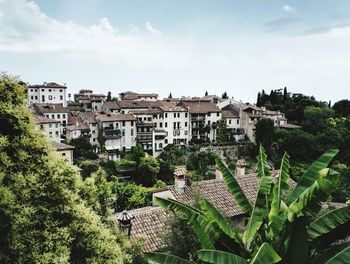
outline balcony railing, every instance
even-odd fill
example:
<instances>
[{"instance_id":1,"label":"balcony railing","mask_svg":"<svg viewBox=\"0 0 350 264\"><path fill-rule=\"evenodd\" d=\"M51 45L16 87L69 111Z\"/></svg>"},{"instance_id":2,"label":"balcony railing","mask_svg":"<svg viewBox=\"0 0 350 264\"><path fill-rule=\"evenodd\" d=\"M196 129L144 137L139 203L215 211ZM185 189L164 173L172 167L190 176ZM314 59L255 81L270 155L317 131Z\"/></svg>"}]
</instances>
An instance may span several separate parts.
<instances>
[{"instance_id":1,"label":"balcony railing","mask_svg":"<svg viewBox=\"0 0 350 264\"><path fill-rule=\"evenodd\" d=\"M139 127L155 127L155 123L154 123L151 121L136 121L136 125Z\"/></svg>"}]
</instances>

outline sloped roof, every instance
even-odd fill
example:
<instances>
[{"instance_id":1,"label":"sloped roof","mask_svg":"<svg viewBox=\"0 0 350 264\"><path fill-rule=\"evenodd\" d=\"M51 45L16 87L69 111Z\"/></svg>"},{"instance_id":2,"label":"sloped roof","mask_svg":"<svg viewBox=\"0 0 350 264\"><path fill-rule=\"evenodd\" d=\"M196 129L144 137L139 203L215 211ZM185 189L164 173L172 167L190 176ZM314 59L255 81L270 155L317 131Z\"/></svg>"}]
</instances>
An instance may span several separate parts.
<instances>
[{"instance_id":1,"label":"sloped roof","mask_svg":"<svg viewBox=\"0 0 350 264\"><path fill-rule=\"evenodd\" d=\"M198 195L204 197L210 202L224 215L229 218L242 215L243 211L239 207L228 190L223 179L212 179L193 183L192 185L185 188L184 192L178 192L173 185L158 191L170 191L176 200L190 205L194 204ZM149 252L162 249L165 245L164 245L160 235L166 231L167 221L169 219L173 216L173 213L167 210L157 207L146 207L141 209L131 210L129 213L135 217L132 221L133 225L131 232L131 238L143 237L146 239L145 252ZM254 201L257 193L256 188L257 188L258 178L254 172L252 175L234 176L249 200ZM290 187L294 188L296 184L292 179L289 182ZM275 170L273 177L275 180L279 172Z\"/></svg>"},{"instance_id":2,"label":"sloped roof","mask_svg":"<svg viewBox=\"0 0 350 264\"><path fill-rule=\"evenodd\" d=\"M56 123L61 123L59 122L61 121L52 119L42 116L38 115L34 115L36 125L37 124L41 124Z\"/></svg>"},{"instance_id":3,"label":"sloped roof","mask_svg":"<svg viewBox=\"0 0 350 264\"><path fill-rule=\"evenodd\" d=\"M222 113L222 118L239 118L239 114L233 111L223 110Z\"/></svg>"},{"instance_id":4,"label":"sloped roof","mask_svg":"<svg viewBox=\"0 0 350 264\"><path fill-rule=\"evenodd\" d=\"M79 113L80 118L84 121L88 123L97 123L96 119L95 118L97 114L94 112L83 112Z\"/></svg>"},{"instance_id":5,"label":"sloped roof","mask_svg":"<svg viewBox=\"0 0 350 264\"><path fill-rule=\"evenodd\" d=\"M61 85L54 82L47 82L49 83L37 84L33 85L29 85L28 88L60 88L65 89L68 87L65 85Z\"/></svg>"},{"instance_id":6,"label":"sloped roof","mask_svg":"<svg viewBox=\"0 0 350 264\"><path fill-rule=\"evenodd\" d=\"M38 112L42 114L47 113L68 113L69 111L70 110L66 107L64 107L60 104L43 104L35 103L34 105L34 109Z\"/></svg>"},{"instance_id":7,"label":"sloped roof","mask_svg":"<svg viewBox=\"0 0 350 264\"><path fill-rule=\"evenodd\" d=\"M96 120L104 122L113 121L134 121L138 120L131 114L97 114L96 116Z\"/></svg>"},{"instance_id":8,"label":"sloped roof","mask_svg":"<svg viewBox=\"0 0 350 264\"><path fill-rule=\"evenodd\" d=\"M194 101L186 101L188 100L179 102L179 105L183 105L188 109L190 113L195 114L204 114L212 112L221 112L221 111L217 106L216 104L210 102Z\"/></svg>"},{"instance_id":9,"label":"sloped roof","mask_svg":"<svg viewBox=\"0 0 350 264\"><path fill-rule=\"evenodd\" d=\"M60 143L52 141L52 145L53 147L56 151L71 150L75 149L75 147L73 146L62 143Z\"/></svg>"}]
</instances>

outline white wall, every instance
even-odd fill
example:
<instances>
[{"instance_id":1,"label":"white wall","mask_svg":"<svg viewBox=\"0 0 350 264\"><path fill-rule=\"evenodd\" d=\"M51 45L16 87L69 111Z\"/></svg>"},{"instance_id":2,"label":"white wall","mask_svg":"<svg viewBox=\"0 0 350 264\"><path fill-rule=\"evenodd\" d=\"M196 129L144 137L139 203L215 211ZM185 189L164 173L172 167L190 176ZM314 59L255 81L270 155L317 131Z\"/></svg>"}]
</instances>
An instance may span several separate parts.
<instances>
[{"instance_id":1,"label":"white wall","mask_svg":"<svg viewBox=\"0 0 350 264\"><path fill-rule=\"evenodd\" d=\"M33 103L43 103L62 104L63 106L67 106L66 97L66 89L62 88L41 87L39 88L28 88L28 95L27 95L29 106Z\"/></svg>"},{"instance_id":2,"label":"white wall","mask_svg":"<svg viewBox=\"0 0 350 264\"><path fill-rule=\"evenodd\" d=\"M36 124L37 129L41 131L45 136L56 142L61 142L61 124L57 122L58 123L50 123L40 124Z\"/></svg>"}]
</instances>

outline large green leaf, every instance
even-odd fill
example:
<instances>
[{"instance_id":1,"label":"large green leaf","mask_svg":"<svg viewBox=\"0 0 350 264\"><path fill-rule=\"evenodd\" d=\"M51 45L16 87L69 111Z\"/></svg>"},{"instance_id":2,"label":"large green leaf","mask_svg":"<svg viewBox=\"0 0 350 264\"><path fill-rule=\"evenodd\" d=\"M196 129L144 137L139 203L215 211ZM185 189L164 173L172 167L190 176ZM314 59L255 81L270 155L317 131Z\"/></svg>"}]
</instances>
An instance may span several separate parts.
<instances>
[{"instance_id":1,"label":"large green leaf","mask_svg":"<svg viewBox=\"0 0 350 264\"><path fill-rule=\"evenodd\" d=\"M289 186L289 170L290 166L289 161L289 155L285 152L281 162L280 171L279 177L277 179L274 185L272 195L271 208L269 214L269 219L270 225L278 215L279 212L282 199L282 193L284 190L288 190Z\"/></svg>"},{"instance_id":2,"label":"large green leaf","mask_svg":"<svg viewBox=\"0 0 350 264\"><path fill-rule=\"evenodd\" d=\"M230 171L220 159L216 159L216 163L221 172L227 187L229 191L234 198L237 203L244 213L250 213L252 207L248 199L244 193L240 186Z\"/></svg>"},{"instance_id":3,"label":"large green leaf","mask_svg":"<svg viewBox=\"0 0 350 264\"><path fill-rule=\"evenodd\" d=\"M194 263L181 258L176 256L164 253L145 253L146 257L150 260L156 263L163 264L194 264Z\"/></svg>"},{"instance_id":4,"label":"large green leaf","mask_svg":"<svg viewBox=\"0 0 350 264\"><path fill-rule=\"evenodd\" d=\"M272 176L267 163L267 157L265 153L264 148L260 144L260 149L258 157L257 172L260 178L259 180L256 200L247 226L245 231L243 235L243 242L247 249L250 247L250 244L260 227L263 222L264 218L268 216L268 207L267 203L268 199L268 195L270 194L272 181Z\"/></svg>"},{"instance_id":5,"label":"large green leaf","mask_svg":"<svg viewBox=\"0 0 350 264\"><path fill-rule=\"evenodd\" d=\"M281 259L281 258L274 249L271 245L265 242L265 243L262 244L257 252L251 261L250 264L271 264L279 262Z\"/></svg>"},{"instance_id":6,"label":"large green leaf","mask_svg":"<svg viewBox=\"0 0 350 264\"><path fill-rule=\"evenodd\" d=\"M315 161L312 164L304 174L293 191L289 196L288 201L288 205L295 201L299 195L305 191L305 190L313 185L315 181L317 181L319 176L318 172L323 169L326 168L339 151L339 150L334 148L329 150L322 155Z\"/></svg>"},{"instance_id":7,"label":"large green leaf","mask_svg":"<svg viewBox=\"0 0 350 264\"><path fill-rule=\"evenodd\" d=\"M337 240L345 237L350 234L350 206L337 209L331 211L317 219L309 225L307 229L308 235L309 240L313 241L314 243L318 243L327 245Z\"/></svg>"},{"instance_id":8,"label":"large green leaf","mask_svg":"<svg viewBox=\"0 0 350 264\"><path fill-rule=\"evenodd\" d=\"M234 228L230 225L229 221L208 201L205 198L203 201L208 214L218 225L224 233L241 245L242 245L242 241L241 238Z\"/></svg>"},{"instance_id":9,"label":"large green leaf","mask_svg":"<svg viewBox=\"0 0 350 264\"><path fill-rule=\"evenodd\" d=\"M328 248L324 251L319 252L314 256L312 258L310 262L310 264L323 264L325 263L336 255L344 249L350 246L350 244L348 241L347 243L333 246L329 248Z\"/></svg>"},{"instance_id":10,"label":"large green leaf","mask_svg":"<svg viewBox=\"0 0 350 264\"><path fill-rule=\"evenodd\" d=\"M286 253L284 259L284 263L289 264L302 264L307 263L309 254L309 248L307 236L306 225L307 223L305 217L299 217L292 223L292 227L289 231L290 236L287 240L285 244L286 244Z\"/></svg>"},{"instance_id":11,"label":"large green leaf","mask_svg":"<svg viewBox=\"0 0 350 264\"><path fill-rule=\"evenodd\" d=\"M222 251L216 250L198 250L197 254L200 260L210 263L217 264L221 264L225 263L232 264L244 264L248 263L245 259L237 255L230 253Z\"/></svg>"},{"instance_id":12,"label":"large green leaf","mask_svg":"<svg viewBox=\"0 0 350 264\"><path fill-rule=\"evenodd\" d=\"M350 259L350 246L347 247L336 254L326 262L324 263L327 264L344 264L349 263Z\"/></svg>"},{"instance_id":13,"label":"large green leaf","mask_svg":"<svg viewBox=\"0 0 350 264\"><path fill-rule=\"evenodd\" d=\"M196 235L197 238L201 244L202 248L205 249L213 249L215 248L214 245L208 235L201 226L196 220L197 219L191 219L189 222L190 226L191 224L192 229Z\"/></svg>"}]
</instances>

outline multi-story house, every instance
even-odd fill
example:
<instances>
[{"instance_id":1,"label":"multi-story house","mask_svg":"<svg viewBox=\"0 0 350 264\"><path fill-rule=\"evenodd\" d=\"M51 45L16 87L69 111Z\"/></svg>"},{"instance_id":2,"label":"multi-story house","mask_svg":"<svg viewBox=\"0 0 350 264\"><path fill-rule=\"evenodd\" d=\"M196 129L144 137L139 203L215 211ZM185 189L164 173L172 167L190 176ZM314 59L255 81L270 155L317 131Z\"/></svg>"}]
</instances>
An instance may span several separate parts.
<instances>
[{"instance_id":1,"label":"multi-story house","mask_svg":"<svg viewBox=\"0 0 350 264\"><path fill-rule=\"evenodd\" d=\"M61 125L61 134L64 134L64 129L68 123L68 119L70 111L67 107L64 107L60 104L34 104L33 107L35 112L38 114L54 120L60 121Z\"/></svg>"},{"instance_id":2,"label":"multi-story house","mask_svg":"<svg viewBox=\"0 0 350 264\"><path fill-rule=\"evenodd\" d=\"M190 129L192 138L204 140L209 140L212 142L216 142L216 136L217 124L220 119L221 121L222 115L221 110L213 103L209 101L193 100L182 100L177 104L187 108L190 115L191 124Z\"/></svg>"},{"instance_id":3,"label":"multi-story house","mask_svg":"<svg viewBox=\"0 0 350 264\"><path fill-rule=\"evenodd\" d=\"M232 140L234 139L236 141L243 140L245 136L244 137L244 132L241 126L241 122L239 113L236 109L231 107L231 105L228 105L222 109L222 118L225 120L227 129L229 130L229 139Z\"/></svg>"},{"instance_id":4,"label":"multi-story house","mask_svg":"<svg viewBox=\"0 0 350 264\"><path fill-rule=\"evenodd\" d=\"M60 121L59 121L42 116L38 115L35 115L34 118L35 118L35 122L36 128L42 132L42 133L53 141L58 143L61 142L61 125Z\"/></svg>"},{"instance_id":5,"label":"multi-story house","mask_svg":"<svg viewBox=\"0 0 350 264\"><path fill-rule=\"evenodd\" d=\"M106 95L102 94L94 94L92 90L86 89L81 89L78 94L74 94L74 99L75 101L84 105L84 109L89 110L95 111L96 112L100 112L102 108L102 105L105 103L106 99Z\"/></svg>"},{"instance_id":6,"label":"multi-story house","mask_svg":"<svg viewBox=\"0 0 350 264\"><path fill-rule=\"evenodd\" d=\"M160 108L163 112L162 119L164 121L160 122L158 128L166 131L166 136L164 140L164 147L169 144L178 145L176 146L184 145L188 144L191 139L190 124L190 115L188 110L185 106L179 105L175 102L171 101L163 101Z\"/></svg>"},{"instance_id":7,"label":"multi-story house","mask_svg":"<svg viewBox=\"0 0 350 264\"><path fill-rule=\"evenodd\" d=\"M121 154L132 149L136 144L136 118L131 114L96 114L96 120L100 128L100 132L101 132L104 139L104 145L100 148L104 147L108 153L108 158L111 160L117 160L121 158Z\"/></svg>"},{"instance_id":8,"label":"multi-story house","mask_svg":"<svg viewBox=\"0 0 350 264\"><path fill-rule=\"evenodd\" d=\"M78 118L75 118L75 123L66 126L66 138L67 142L69 142L73 140L73 139L84 138L90 142L91 136L89 125L84 122L83 121L80 117L76 117Z\"/></svg>"},{"instance_id":9,"label":"multi-story house","mask_svg":"<svg viewBox=\"0 0 350 264\"><path fill-rule=\"evenodd\" d=\"M119 95L120 100L134 100L138 101L142 100L149 101L156 101L159 99L159 95L155 93L137 93L129 91L121 93Z\"/></svg>"},{"instance_id":10,"label":"multi-story house","mask_svg":"<svg viewBox=\"0 0 350 264\"><path fill-rule=\"evenodd\" d=\"M53 82L49 82L49 83L44 82L43 84L33 85L29 85L27 91L27 101L29 106L35 103L39 103L60 104L65 107L66 105L67 107L66 96L66 92L67 88L66 84L62 85Z\"/></svg>"},{"instance_id":11,"label":"multi-story house","mask_svg":"<svg viewBox=\"0 0 350 264\"><path fill-rule=\"evenodd\" d=\"M99 152L99 145L98 136L99 130L98 123L95 118L97 114L98 113L92 112L82 112L78 114L80 115L79 116L84 123L88 126L89 126L90 134L90 139L89 137L90 143L90 144L96 146L97 148L97 152Z\"/></svg>"}]
</instances>

